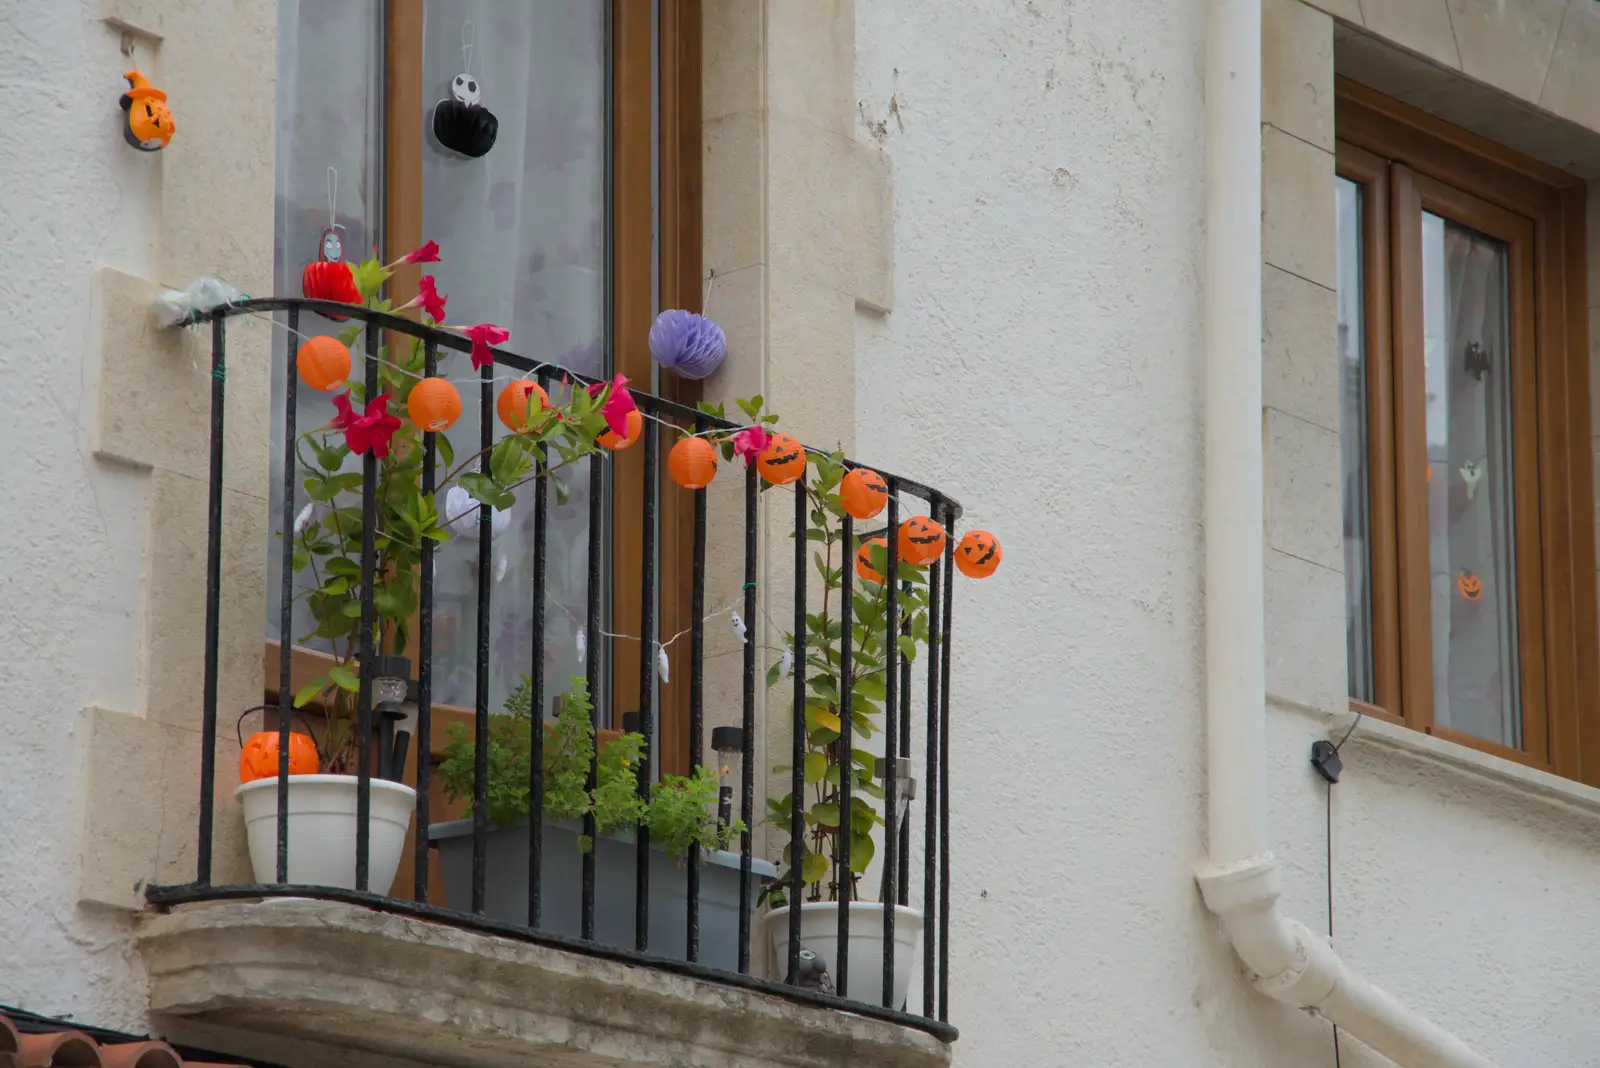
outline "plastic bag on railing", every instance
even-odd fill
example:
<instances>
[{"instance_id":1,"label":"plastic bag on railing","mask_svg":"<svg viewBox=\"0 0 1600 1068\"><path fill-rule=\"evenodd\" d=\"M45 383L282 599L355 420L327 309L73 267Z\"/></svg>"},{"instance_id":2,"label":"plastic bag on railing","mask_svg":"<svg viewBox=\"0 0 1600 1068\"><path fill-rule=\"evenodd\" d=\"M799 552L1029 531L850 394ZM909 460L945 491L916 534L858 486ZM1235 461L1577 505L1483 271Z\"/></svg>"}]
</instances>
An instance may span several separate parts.
<instances>
[{"instance_id":1,"label":"plastic bag on railing","mask_svg":"<svg viewBox=\"0 0 1600 1068\"><path fill-rule=\"evenodd\" d=\"M185 325L194 321L196 317L220 307L249 299L247 295L220 277L214 275L198 278L183 290L163 290L151 298L150 312L152 320L158 327L167 328Z\"/></svg>"}]
</instances>

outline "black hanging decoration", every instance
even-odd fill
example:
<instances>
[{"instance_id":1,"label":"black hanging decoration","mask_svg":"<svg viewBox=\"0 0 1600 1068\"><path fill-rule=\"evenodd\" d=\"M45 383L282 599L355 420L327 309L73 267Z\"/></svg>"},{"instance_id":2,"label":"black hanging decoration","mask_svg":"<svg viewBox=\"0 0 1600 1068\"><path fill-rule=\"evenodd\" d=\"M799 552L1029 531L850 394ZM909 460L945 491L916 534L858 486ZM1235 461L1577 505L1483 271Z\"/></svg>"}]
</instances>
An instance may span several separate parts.
<instances>
[{"instance_id":1,"label":"black hanging decoration","mask_svg":"<svg viewBox=\"0 0 1600 1068\"><path fill-rule=\"evenodd\" d=\"M470 158L482 157L494 146L498 131L498 121L495 115L481 104L481 85L472 75L463 73L456 76L451 83L449 98L436 102L433 117L433 132L438 142L445 148Z\"/></svg>"},{"instance_id":2,"label":"black hanging decoration","mask_svg":"<svg viewBox=\"0 0 1600 1068\"><path fill-rule=\"evenodd\" d=\"M1479 342L1473 341L1466 345L1464 357L1464 368L1466 373L1473 374L1476 380L1481 382L1485 373L1489 372L1491 368L1489 353Z\"/></svg>"}]
</instances>

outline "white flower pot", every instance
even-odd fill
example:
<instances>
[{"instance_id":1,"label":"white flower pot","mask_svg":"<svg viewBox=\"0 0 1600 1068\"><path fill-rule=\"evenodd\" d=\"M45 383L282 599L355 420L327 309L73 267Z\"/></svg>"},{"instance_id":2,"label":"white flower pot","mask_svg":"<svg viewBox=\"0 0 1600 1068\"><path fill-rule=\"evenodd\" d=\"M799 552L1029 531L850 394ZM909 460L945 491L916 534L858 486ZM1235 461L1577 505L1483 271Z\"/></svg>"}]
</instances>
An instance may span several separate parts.
<instances>
[{"instance_id":1,"label":"white flower pot","mask_svg":"<svg viewBox=\"0 0 1600 1068\"><path fill-rule=\"evenodd\" d=\"M847 998L877 1005L882 1005L884 904L853 901L850 905L850 930L848 952ZM892 1008L903 1009L912 978L917 975L924 920L921 910L895 905L894 938L894 989ZM816 902L801 904L801 945L823 959L831 981L838 982L838 903ZM786 977L789 941L789 909L785 907L772 910L763 919L773 948L776 978Z\"/></svg>"},{"instance_id":2,"label":"white flower pot","mask_svg":"<svg viewBox=\"0 0 1600 1068\"><path fill-rule=\"evenodd\" d=\"M288 790L288 884L355 889L358 780L354 775L291 775ZM387 895L397 871L415 803L415 790L403 784L371 778L370 790L368 890ZM241 784L234 795L242 806L252 866L258 884L277 883L277 776Z\"/></svg>"}]
</instances>

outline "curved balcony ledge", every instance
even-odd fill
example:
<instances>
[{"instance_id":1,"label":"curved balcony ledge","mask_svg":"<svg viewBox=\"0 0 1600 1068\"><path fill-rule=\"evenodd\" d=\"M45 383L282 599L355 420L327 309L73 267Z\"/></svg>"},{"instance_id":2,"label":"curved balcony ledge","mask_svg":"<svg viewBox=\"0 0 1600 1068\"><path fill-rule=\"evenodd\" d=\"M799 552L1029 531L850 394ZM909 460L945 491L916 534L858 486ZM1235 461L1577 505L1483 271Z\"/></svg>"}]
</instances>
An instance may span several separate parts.
<instances>
[{"instance_id":1,"label":"curved balcony ledge","mask_svg":"<svg viewBox=\"0 0 1600 1068\"><path fill-rule=\"evenodd\" d=\"M297 1038L419 1062L478 1068L520 1068L531 1063L565 1066L683 1065L698 1068L877 1066L881 1068L948 1068L950 1048L929 1034L900 1025L678 974L332 901L220 902L180 909L148 920L138 943L149 972L152 1013L250 1032Z\"/></svg>"}]
</instances>

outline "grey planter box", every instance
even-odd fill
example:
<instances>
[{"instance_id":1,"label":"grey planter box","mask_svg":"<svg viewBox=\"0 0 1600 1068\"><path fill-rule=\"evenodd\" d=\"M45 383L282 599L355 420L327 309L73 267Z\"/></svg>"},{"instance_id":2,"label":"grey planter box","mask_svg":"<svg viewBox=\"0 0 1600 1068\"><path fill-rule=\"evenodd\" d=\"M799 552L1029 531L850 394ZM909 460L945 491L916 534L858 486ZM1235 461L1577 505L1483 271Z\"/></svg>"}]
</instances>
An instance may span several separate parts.
<instances>
[{"instance_id":1,"label":"grey planter box","mask_svg":"<svg viewBox=\"0 0 1600 1068\"><path fill-rule=\"evenodd\" d=\"M725 851L702 852L700 868L699 962L734 972L738 964L739 854ZM629 951L635 947L636 842L631 834L597 839L595 854L595 941ZM544 822L541 877L541 931L572 938L581 937L582 856L576 843L582 829L576 822ZM526 823L506 828L490 827L487 838L485 916L518 925L527 923L528 877L528 833ZM680 859L652 848L649 875L649 953L687 960L687 868ZM429 827L429 838L439 853L449 907L466 911L471 901L472 821L458 820ZM763 880L777 877L776 867L762 859L752 859L750 900L753 906Z\"/></svg>"}]
</instances>

